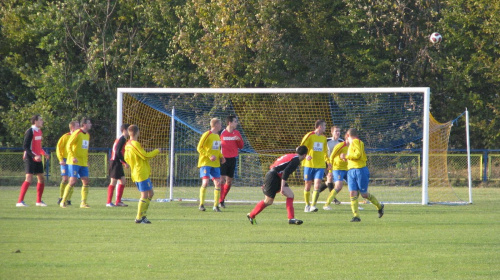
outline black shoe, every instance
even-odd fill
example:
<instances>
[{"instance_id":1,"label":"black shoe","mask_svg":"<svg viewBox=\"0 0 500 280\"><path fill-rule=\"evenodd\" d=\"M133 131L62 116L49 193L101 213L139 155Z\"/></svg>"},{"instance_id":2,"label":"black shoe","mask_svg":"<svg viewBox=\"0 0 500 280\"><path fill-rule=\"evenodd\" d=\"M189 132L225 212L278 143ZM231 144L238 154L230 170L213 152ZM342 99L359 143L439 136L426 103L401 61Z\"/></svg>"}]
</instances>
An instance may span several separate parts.
<instances>
[{"instance_id":1,"label":"black shoe","mask_svg":"<svg viewBox=\"0 0 500 280\"><path fill-rule=\"evenodd\" d=\"M383 204L381 204L381 207L378 211L378 217L381 218L384 214L384 209L385 205Z\"/></svg>"},{"instance_id":2,"label":"black shoe","mask_svg":"<svg viewBox=\"0 0 500 280\"><path fill-rule=\"evenodd\" d=\"M200 211L206 211L205 207L203 206L205 205L200 205L199 208Z\"/></svg>"},{"instance_id":3,"label":"black shoe","mask_svg":"<svg viewBox=\"0 0 500 280\"><path fill-rule=\"evenodd\" d=\"M289 224L301 225L303 222L304 221L300 220L293 218L294 219L289 219Z\"/></svg>"},{"instance_id":4,"label":"black shoe","mask_svg":"<svg viewBox=\"0 0 500 280\"><path fill-rule=\"evenodd\" d=\"M255 219L256 218L251 218L250 213L248 213L247 216L248 219L252 225L254 224L258 224L257 223Z\"/></svg>"},{"instance_id":5,"label":"black shoe","mask_svg":"<svg viewBox=\"0 0 500 280\"><path fill-rule=\"evenodd\" d=\"M66 203L67 206L71 206L72 205L70 200L69 199Z\"/></svg>"},{"instance_id":6,"label":"black shoe","mask_svg":"<svg viewBox=\"0 0 500 280\"><path fill-rule=\"evenodd\" d=\"M333 200L334 204L339 205L341 204L341 202L335 198L334 197L334 202Z\"/></svg>"},{"instance_id":7,"label":"black shoe","mask_svg":"<svg viewBox=\"0 0 500 280\"><path fill-rule=\"evenodd\" d=\"M59 198L57 204L58 205L60 205L61 201L62 203L62 198Z\"/></svg>"},{"instance_id":8,"label":"black shoe","mask_svg":"<svg viewBox=\"0 0 500 280\"><path fill-rule=\"evenodd\" d=\"M145 217L147 216L143 216L141 219L137 219L136 218L135 223L140 224L151 224L151 222Z\"/></svg>"},{"instance_id":9,"label":"black shoe","mask_svg":"<svg viewBox=\"0 0 500 280\"><path fill-rule=\"evenodd\" d=\"M361 222L361 219L358 217L353 217L350 222Z\"/></svg>"},{"instance_id":10,"label":"black shoe","mask_svg":"<svg viewBox=\"0 0 500 280\"><path fill-rule=\"evenodd\" d=\"M216 207L213 207L213 211L216 212L222 212L218 206L214 206Z\"/></svg>"},{"instance_id":11,"label":"black shoe","mask_svg":"<svg viewBox=\"0 0 500 280\"><path fill-rule=\"evenodd\" d=\"M225 203L223 200L220 204L219 204L221 208L226 208Z\"/></svg>"}]
</instances>

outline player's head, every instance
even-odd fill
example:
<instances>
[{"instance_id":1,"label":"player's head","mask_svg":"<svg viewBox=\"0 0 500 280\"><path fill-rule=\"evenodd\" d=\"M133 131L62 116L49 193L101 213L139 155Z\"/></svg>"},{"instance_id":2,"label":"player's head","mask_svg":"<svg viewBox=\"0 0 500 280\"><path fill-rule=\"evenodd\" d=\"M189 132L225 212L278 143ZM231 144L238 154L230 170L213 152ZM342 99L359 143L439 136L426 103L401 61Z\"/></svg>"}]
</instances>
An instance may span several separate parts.
<instances>
[{"instance_id":1,"label":"player's head","mask_svg":"<svg viewBox=\"0 0 500 280\"><path fill-rule=\"evenodd\" d=\"M38 127L42 127L43 124L43 120L41 116L42 115L36 114L32 116L30 120L32 125L34 125Z\"/></svg>"},{"instance_id":2,"label":"player's head","mask_svg":"<svg viewBox=\"0 0 500 280\"><path fill-rule=\"evenodd\" d=\"M71 121L69 124L69 128L71 132L79 128L80 126L78 121Z\"/></svg>"},{"instance_id":3,"label":"player's head","mask_svg":"<svg viewBox=\"0 0 500 280\"><path fill-rule=\"evenodd\" d=\"M232 126L233 130L234 129L236 128L238 124L238 120L236 116L232 115L230 115L226 118L226 122L228 126Z\"/></svg>"},{"instance_id":4,"label":"player's head","mask_svg":"<svg viewBox=\"0 0 500 280\"><path fill-rule=\"evenodd\" d=\"M129 135L130 135L131 138L135 138L137 137L139 133L139 129L137 125L130 125L127 130Z\"/></svg>"},{"instance_id":5,"label":"player's head","mask_svg":"<svg viewBox=\"0 0 500 280\"><path fill-rule=\"evenodd\" d=\"M218 118L212 118L210 121L210 126L212 129L217 128L219 131L221 128L221 120Z\"/></svg>"},{"instance_id":6,"label":"player's head","mask_svg":"<svg viewBox=\"0 0 500 280\"><path fill-rule=\"evenodd\" d=\"M347 139L351 138L349 139L357 138L359 137L357 129L353 128L351 128L347 131L346 136Z\"/></svg>"},{"instance_id":7,"label":"player's head","mask_svg":"<svg viewBox=\"0 0 500 280\"><path fill-rule=\"evenodd\" d=\"M320 134L325 132L326 127L326 122L324 120L320 119L315 122L315 128Z\"/></svg>"},{"instance_id":8,"label":"player's head","mask_svg":"<svg viewBox=\"0 0 500 280\"><path fill-rule=\"evenodd\" d=\"M340 127L336 126L332 126L331 129L331 134L332 136L335 140L339 138L340 136Z\"/></svg>"},{"instance_id":9,"label":"player's head","mask_svg":"<svg viewBox=\"0 0 500 280\"><path fill-rule=\"evenodd\" d=\"M131 124L122 124L120 128L123 135L127 136L129 135L128 130L128 129L130 125Z\"/></svg>"},{"instance_id":10,"label":"player's head","mask_svg":"<svg viewBox=\"0 0 500 280\"><path fill-rule=\"evenodd\" d=\"M298 146L296 149L296 153L300 156L304 156L304 157L306 156L308 152L308 148L307 147L302 145L303 146Z\"/></svg>"},{"instance_id":11,"label":"player's head","mask_svg":"<svg viewBox=\"0 0 500 280\"><path fill-rule=\"evenodd\" d=\"M86 132L91 129L92 125L92 124L90 119L86 117L82 117L82 119L80 121L80 126L82 129L82 130Z\"/></svg>"}]
</instances>

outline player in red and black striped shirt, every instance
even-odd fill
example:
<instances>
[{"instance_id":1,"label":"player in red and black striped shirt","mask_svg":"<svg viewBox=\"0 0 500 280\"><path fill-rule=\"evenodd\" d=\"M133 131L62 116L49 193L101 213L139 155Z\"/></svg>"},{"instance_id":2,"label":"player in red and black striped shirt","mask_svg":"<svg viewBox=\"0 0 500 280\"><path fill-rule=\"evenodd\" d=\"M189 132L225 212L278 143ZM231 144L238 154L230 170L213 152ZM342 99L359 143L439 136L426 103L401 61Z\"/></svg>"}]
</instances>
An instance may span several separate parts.
<instances>
[{"instance_id":1,"label":"player in red and black striped shirt","mask_svg":"<svg viewBox=\"0 0 500 280\"><path fill-rule=\"evenodd\" d=\"M37 187L37 195L36 206L47 206L42 200L42 196L44 189L44 175L43 177L44 168L42 160L42 157L49 158L49 157L42 148L42 133L41 128L44 122L41 116L37 114L32 117L31 120L32 127L29 128L25 133L23 146L24 150L23 158L25 167L26 176L21 188L20 193L16 207L24 207L29 206L24 203L24 198L33 178L33 175L36 175L38 180Z\"/></svg>"},{"instance_id":2,"label":"player in red and black striped shirt","mask_svg":"<svg viewBox=\"0 0 500 280\"><path fill-rule=\"evenodd\" d=\"M121 129L122 134L120 138L116 139L113 145L111 158L110 161L109 175L111 179L111 181L108 187L108 193L106 207L113 207L117 206L125 207L129 206L121 201L126 182L125 179L125 175L123 167L129 168L127 164L124 159L124 155L125 145L127 141L129 124L122 124ZM112 198L115 187L118 184L116 196L116 201L114 205L112 202Z\"/></svg>"},{"instance_id":3,"label":"player in red and black striped shirt","mask_svg":"<svg viewBox=\"0 0 500 280\"><path fill-rule=\"evenodd\" d=\"M275 197L278 192L287 197L286 202L286 207L288 214L289 224L294 224L299 225L303 223L303 221L294 218L294 209L293 205L294 195L293 191L288 186L287 181L290 175L300 166L300 162L307 156L308 149L304 146L299 146L296 150L296 154L287 154L280 157L270 166L270 170L266 174L262 188L265 195L265 199L259 202L249 214L246 215L251 224L256 224L255 218L265 207L272 205Z\"/></svg>"}]
</instances>

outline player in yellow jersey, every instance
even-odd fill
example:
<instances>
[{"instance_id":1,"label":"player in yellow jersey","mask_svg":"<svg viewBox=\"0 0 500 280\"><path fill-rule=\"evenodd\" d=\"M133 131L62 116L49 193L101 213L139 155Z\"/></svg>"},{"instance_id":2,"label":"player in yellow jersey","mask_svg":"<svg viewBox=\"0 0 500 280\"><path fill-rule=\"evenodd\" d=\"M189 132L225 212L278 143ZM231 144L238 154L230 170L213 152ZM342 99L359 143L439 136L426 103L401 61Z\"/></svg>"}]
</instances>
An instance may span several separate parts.
<instances>
[{"instance_id":1,"label":"player in yellow jersey","mask_svg":"<svg viewBox=\"0 0 500 280\"><path fill-rule=\"evenodd\" d=\"M66 164L67 156L67 143L72 133L77 129L79 129L79 121L70 121L69 126L70 132L66 133L59 138L56 148L56 154L59 161L61 174L62 178L60 185L60 195L58 201L58 206L60 204L63 198L65 189L68 183L69 179L68 165ZM71 205L71 197L72 193L69 193L67 199L67 205Z\"/></svg>"},{"instance_id":2,"label":"player in yellow jersey","mask_svg":"<svg viewBox=\"0 0 500 280\"><path fill-rule=\"evenodd\" d=\"M330 161L332 164L332 169L328 175L328 180L335 182L335 187L331 190L326 202L323 208L325 210L330 210L333 209L329 206L336 196L342 189L344 180L347 181L347 174L348 166L347 162L342 160L339 155L343 153L346 154L348 150L348 144L345 140L335 145L332 149L330 156Z\"/></svg>"},{"instance_id":3,"label":"player in yellow jersey","mask_svg":"<svg viewBox=\"0 0 500 280\"><path fill-rule=\"evenodd\" d=\"M148 224L152 223L147 219L146 214L153 196L154 195L153 186L150 178L151 168L148 161L158 155L160 151L156 149L150 152L147 152L143 149L138 141L139 129L136 125L130 125L128 128L128 132L130 139L125 146L124 159L130 167L132 180L136 185L138 189L141 193L141 197L138 206L138 210L135 223Z\"/></svg>"},{"instance_id":4,"label":"player in yellow jersey","mask_svg":"<svg viewBox=\"0 0 500 280\"><path fill-rule=\"evenodd\" d=\"M214 202L213 211L216 212L222 212L221 211L218 205L220 197L221 186L220 185L220 179L221 175L220 170L220 165L226 161L222 154L221 149L221 140L219 134L222 128L220 119L216 118L212 118L210 122L210 130L203 133L198 144L197 149L199 156L198 166L200 169L200 177L202 180L202 185L200 189L200 200L199 211L205 211L204 203L205 199L206 191L210 179L212 179L215 187L214 192Z\"/></svg>"},{"instance_id":5,"label":"player in yellow jersey","mask_svg":"<svg viewBox=\"0 0 500 280\"><path fill-rule=\"evenodd\" d=\"M348 163L348 167L347 180L350 193L351 207L354 216L350 222L360 222L361 220L359 216L358 201L359 193L364 198L371 202L377 208L379 219L384 215L384 204L379 203L377 199L372 194L368 193L369 171L366 165L367 158L363 142L359 138L357 130L351 127L346 134L346 141L348 142L349 146L347 154L341 153L340 158Z\"/></svg>"},{"instance_id":6,"label":"player in yellow jersey","mask_svg":"<svg viewBox=\"0 0 500 280\"><path fill-rule=\"evenodd\" d=\"M306 205L304 211L305 212L317 212L316 204L318 199L320 188L325 170L325 161L327 165L327 169L331 169L331 165L328 157L327 148L327 138L323 135L326 128L326 122L323 120L317 120L315 124L315 130L306 134L303 138L300 145L308 147L308 154L302 164L304 167L304 180L305 182L304 197ZM313 181L314 181L314 188L312 205L310 202L310 192Z\"/></svg>"},{"instance_id":7,"label":"player in yellow jersey","mask_svg":"<svg viewBox=\"0 0 500 280\"><path fill-rule=\"evenodd\" d=\"M88 132L92 126L90 119L83 117L80 122L80 128L74 131L71 135L67 143L67 148L68 156L67 160L69 177L69 182L65 190L62 201L60 202L60 206L65 209L66 203L70 192L71 193L77 181L78 177L81 179L83 185L81 192L81 201L80 208L90 208L87 202L87 198L89 189L88 168L88 153L90 137Z\"/></svg>"}]
</instances>

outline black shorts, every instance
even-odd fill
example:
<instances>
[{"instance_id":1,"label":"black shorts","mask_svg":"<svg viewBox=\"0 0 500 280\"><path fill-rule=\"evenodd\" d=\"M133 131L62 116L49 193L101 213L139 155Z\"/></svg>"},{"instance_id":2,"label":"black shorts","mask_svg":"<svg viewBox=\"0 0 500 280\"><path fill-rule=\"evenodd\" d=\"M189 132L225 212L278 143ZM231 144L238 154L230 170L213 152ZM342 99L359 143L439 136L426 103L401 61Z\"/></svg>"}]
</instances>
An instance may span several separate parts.
<instances>
[{"instance_id":1,"label":"black shorts","mask_svg":"<svg viewBox=\"0 0 500 280\"><path fill-rule=\"evenodd\" d=\"M109 174L110 178L115 179L120 179L125 176L125 175L122 163L119 161L110 161Z\"/></svg>"},{"instance_id":2,"label":"black shorts","mask_svg":"<svg viewBox=\"0 0 500 280\"><path fill-rule=\"evenodd\" d=\"M236 159L235 157L233 158L226 158L226 159L225 163L221 165L220 169L221 173L221 176L226 176L232 178L234 178L235 168L236 170Z\"/></svg>"},{"instance_id":3,"label":"black shorts","mask_svg":"<svg viewBox=\"0 0 500 280\"><path fill-rule=\"evenodd\" d=\"M264 179L263 192L265 195L274 199L277 193L280 192L281 188L281 178L279 177L277 172L273 170L269 170L266 174Z\"/></svg>"},{"instance_id":4,"label":"black shorts","mask_svg":"<svg viewBox=\"0 0 500 280\"><path fill-rule=\"evenodd\" d=\"M44 169L43 164L41 161L39 162L34 161L33 158L29 157L26 157L26 159L24 159L25 173L28 174L39 174L44 173Z\"/></svg>"}]
</instances>

